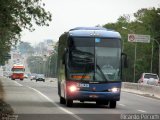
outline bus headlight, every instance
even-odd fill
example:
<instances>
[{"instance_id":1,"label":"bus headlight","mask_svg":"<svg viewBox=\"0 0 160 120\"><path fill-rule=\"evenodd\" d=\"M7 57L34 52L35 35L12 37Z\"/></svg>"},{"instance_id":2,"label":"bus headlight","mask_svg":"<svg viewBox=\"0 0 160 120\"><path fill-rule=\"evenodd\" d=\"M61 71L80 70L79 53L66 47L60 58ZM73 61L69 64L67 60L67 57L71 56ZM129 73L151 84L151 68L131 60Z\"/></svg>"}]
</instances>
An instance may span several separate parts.
<instances>
[{"instance_id":1,"label":"bus headlight","mask_svg":"<svg viewBox=\"0 0 160 120\"><path fill-rule=\"evenodd\" d=\"M108 92L114 92L115 93L120 91L120 89L118 88L113 88L108 90L110 91Z\"/></svg>"},{"instance_id":2,"label":"bus headlight","mask_svg":"<svg viewBox=\"0 0 160 120\"><path fill-rule=\"evenodd\" d=\"M69 87L70 92L75 92L77 89L77 87L73 85Z\"/></svg>"}]
</instances>

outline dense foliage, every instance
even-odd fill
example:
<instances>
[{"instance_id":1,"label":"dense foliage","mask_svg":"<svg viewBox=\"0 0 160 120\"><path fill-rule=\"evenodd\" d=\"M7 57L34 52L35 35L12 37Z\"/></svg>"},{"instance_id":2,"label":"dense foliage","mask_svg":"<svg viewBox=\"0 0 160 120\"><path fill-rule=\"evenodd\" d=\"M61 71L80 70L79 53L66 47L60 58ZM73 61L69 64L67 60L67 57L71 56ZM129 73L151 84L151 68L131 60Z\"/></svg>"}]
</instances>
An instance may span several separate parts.
<instances>
[{"instance_id":1,"label":"dense foliage","mask_svg":"<svg viewBox=\"0 0 160 120\"><path fill-rule=\"evenodd\" d=\"M46 5L42 3L42 0L0 0L0 59L1 57L0 62L1 64L4 60L4 55L10 51L11 46L16 44L20 37L23 29L27 29L31 31L34 31L33 24L34 23L40 26L48 26L48 22L51 21L51 13L44 10L46 9L42 8Z\"/></svg>"},{"instance_id":2,"label":"dense foliage","mask_svg":"<svg viewBox=\"0 0 160 120\"><path fill-rule=\"evenodd\" d=\"M30 55L34 53L34 49L29 42L20 42L18 46L18 48L21 54L26 54Z\"/></svg>"}]
</instances>

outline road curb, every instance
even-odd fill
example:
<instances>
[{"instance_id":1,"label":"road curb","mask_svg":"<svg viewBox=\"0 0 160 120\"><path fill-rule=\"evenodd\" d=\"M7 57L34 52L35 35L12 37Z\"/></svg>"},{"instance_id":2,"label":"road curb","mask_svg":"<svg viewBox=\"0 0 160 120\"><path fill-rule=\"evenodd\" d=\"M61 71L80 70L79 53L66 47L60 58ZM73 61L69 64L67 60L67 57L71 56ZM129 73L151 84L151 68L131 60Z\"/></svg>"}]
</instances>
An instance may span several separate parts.
<instances>
[{"instance_id":1,"label":"road curb","mask_svg":"<svg viewBox=\"0 0 160 120\"><path fill-rule=\"evenodd\" d=\"M160 86L149 85L145 84L134 83L128 82L123 82L122 85L122 90L127 91L133 93L137 93L138 94L151 96L156 98L160 98Z\"/></svg>"},{"instance_id":2,"label":"road curb","mask_svg":"<svg viewBox=\"0 0 160 120\"><path fill-rule=\"evenodd\" d=\"M138 90L135 90L122 88L121 91L124 92L130 93L142 96L151 98L160 100L160 97L158 96L154 96L153 94L145 93L142 92Z\"/></svg>"}]
</instances>

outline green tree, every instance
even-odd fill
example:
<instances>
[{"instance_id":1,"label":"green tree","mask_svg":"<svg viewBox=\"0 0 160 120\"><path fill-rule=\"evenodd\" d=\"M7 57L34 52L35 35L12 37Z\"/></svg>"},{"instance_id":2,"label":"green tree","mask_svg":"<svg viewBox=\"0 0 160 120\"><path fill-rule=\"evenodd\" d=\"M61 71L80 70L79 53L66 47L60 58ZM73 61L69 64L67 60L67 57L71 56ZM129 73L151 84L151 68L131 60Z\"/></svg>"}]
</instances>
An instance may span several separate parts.
<instances>
[{"instance_id":1,"label":"green tree","mask_svg":"<svg viewBox=\"0 0 160 120\"><path fill-rule=\"evenodd\" d=\"M48 78L49 77L57 77L57 55L58 57L57 53L58 47L58 42L52 47L54 47L54 51L53 49L52 55L47 57L47 60L45 64L46 64L45 67L46 65L45 69L45 72Z\"/></svg>"},{"instance_id":2,"label":"green tree","mask_svg":"<svg viewBox=\"0 0 160 120\"><path fill-rule=\"evenodd\" d=\"M43 66L44 62L42 57L40 56L31 56L27 58L27 63L31 73L38 73L39 74L44 72L43 69L44 71Z\"/></svg>"},{"instance_id":3,"label":"green tree","mask_svg":"<svg viewBox=\"0 0 160 120\"><path fill-rule=\"evenodd\" d=\"M18 46L19 49L22 54L32 54L34 52L34 48L31 46L29 42L21 42Z\"/></svg>"},{"instance_id":4,"label":"green tree","mask_svg":"<svg viewBox=\"0 0 160 120\"><path fill-rule=\"evenodd\" d=\"M137 11L139 12L135 13L135 15L136 19L142 21L143 21L143 26L145 26L146 35L147 34L151 35L151 44L153 44L153 59L152 62L153 60L152 64L153 62L152 72L157 73L158 73L158 69L157 65L159 60L159 55L158 57L159 52L159 48L157 43L156 42L157 40L160 44L160 21L159 23L160 19L160 8L153 8L149 9L142 9ZM152 40L155 39L156 39L156 41Z\"/></svg>"},{"instance_id":5,"label":"green tree","mask_svg":"<svg viewBox=\"0 0 160 120\"><path fill-rule=\"evenodd\" d=\"M33 23L40 26L48 26L49 21L51 21L51 13L44 10L46 9L42 8L46 5L43 2L42 4L42 0L0 0L0 58L3 59L3 52L9 52L11 46L16 44L18 42L21 35L22 30L25 29L32 31L34 30L33 25Z\"/></svg>"}]
</instances>

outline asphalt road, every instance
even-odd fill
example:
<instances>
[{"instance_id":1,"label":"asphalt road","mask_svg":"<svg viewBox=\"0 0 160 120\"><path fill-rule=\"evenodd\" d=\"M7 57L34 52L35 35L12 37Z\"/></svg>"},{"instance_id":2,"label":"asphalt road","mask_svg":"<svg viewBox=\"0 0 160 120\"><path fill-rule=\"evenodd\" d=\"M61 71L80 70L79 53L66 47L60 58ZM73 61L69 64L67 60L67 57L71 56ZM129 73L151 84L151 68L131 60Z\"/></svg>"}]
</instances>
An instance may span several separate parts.
<instances>
[{"instance_id":1,"label":"asphalt road","mask_svg":"<svg viewBox=\"0 0 160 120\"><path fill-rule=\"evenodd\" d=\"M149 118L151 116L143 116L141 115L149 114L153 114L157 115L160 114L160 100L150 98L141 96L134 94L123 92L121 94L121 99L118 103L116 109L111 109L106 106L98 106L93 102L89 102L81 103L77 101L74 101L74 103L73 107L69 108L64 105L59 104L59 98L57 94L57 84L56 79L48 80L45 82L41 82L31 81L28 79L23 80L25 81L15 80L15 81L8 79L1 79L2 84L4 93L4 101L9 104L12 108L14 112L14 115L18 115L18 120L107 120L112 119L110 120L119 119L126 119L126 115L132 114L131 118L132 117L142 118ZM160 120L160 115L158 116L154 116L154 118L159 118Z\"/></svg>"}]
</instances>

